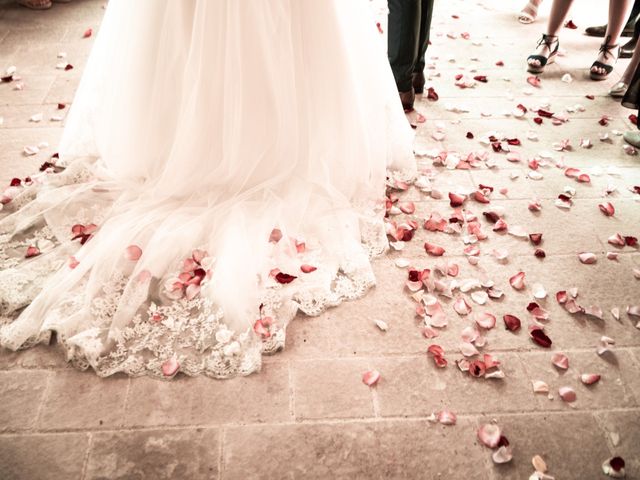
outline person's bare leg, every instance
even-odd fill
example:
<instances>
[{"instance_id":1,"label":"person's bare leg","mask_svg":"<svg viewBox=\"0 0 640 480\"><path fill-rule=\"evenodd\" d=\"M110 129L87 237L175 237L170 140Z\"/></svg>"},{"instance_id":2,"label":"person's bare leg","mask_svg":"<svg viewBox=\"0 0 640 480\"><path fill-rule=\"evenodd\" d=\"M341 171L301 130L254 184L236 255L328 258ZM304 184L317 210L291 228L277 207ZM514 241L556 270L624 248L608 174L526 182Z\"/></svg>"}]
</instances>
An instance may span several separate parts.
<instances>
[{"instance_id":1,"label":"person's bare leg","mask_svg":"<svg viewBox=\"0 0 640 480\"><path fill-rule=\"evenodd\" d=\"M538 13L538 9L543 0L528 0L527 4L523 7L517 19L522 23L526 24L533 23L537 17Z\"/></svg>"},{"instance_id":2,"label":"person's bare leg","mask_svg":"<svg viewBox=\"0 0 640 480\"><path fill-rule=\"evenodd\" d=\"M553 43L556 43L558 34L573 3L573 0L554 0L552 6L547 26L546 34L549 38L553 39ZM545 57L549 56L551 49L550 44L542 42L536 51L536 55L540 55ZM540 61L536 59L528 59L529 66L540 67Z\"/></svg>"},{"instance_id":3,"label":"person's bare leg","mask_svg":"<svg viewBox=\"0 0 640 480\"><path fill-rule=\"evenodd\" d=\"M617 45L628 15L632 6L632 0L609 0L608 26L605 35L605 43L609 45ZM618 54L617 49L601 49L596 61L609 65L614 64ZM591 69L592 72L600 75L604 75L608 72L602 67L593 66Z\"/></svg>"},{"instance_id":4,"label":"person's bare leg","mask_svg":"<svg viewBox=\"0 0 640 480\"><path fill-rule=\"evenodd\" d=\"M637 68L640 63L640 39L638 39L631 59L619 81L610 88L609 93L612 97L622 97L626 92Z\"/></svg>"}]
</instances>

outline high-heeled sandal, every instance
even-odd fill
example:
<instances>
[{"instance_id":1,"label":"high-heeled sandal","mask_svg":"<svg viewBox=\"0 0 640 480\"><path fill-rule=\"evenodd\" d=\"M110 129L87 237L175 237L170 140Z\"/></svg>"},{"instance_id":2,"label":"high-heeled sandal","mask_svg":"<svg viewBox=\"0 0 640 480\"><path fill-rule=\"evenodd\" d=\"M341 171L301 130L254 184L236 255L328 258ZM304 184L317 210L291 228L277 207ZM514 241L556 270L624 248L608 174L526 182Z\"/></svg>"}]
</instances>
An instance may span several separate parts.
<instances>
[{"instance_id":1,"label":"high-heeled sandal","mask_svg":"<svg viewBox=\"0 0 640 480\"><path fill-rule=\"evenodd\" d=\"M529 0L527 4L518 15L518 21L523 24L531 24L536 20L538 12L538 5L534 4L531 0ZM533 13L525 11L528 10Z\"/></svg>"},{"instance_id":2,"label":"high-heeled sandal","mask_svg":"<svg viewBox=\"0 0 640 480\"><path fill-rule=\"evenodd\" d=\"M544 45L551 51L548 56L541 55L537 54L531 55L527 58L528 72L536 74L542 73L547 65L553 63L558 52L559 48L559 41L556 36L552 36L543 34L542 38L538 43L536 49ZM528 63L532 60L536 60L541 64L538 66ZM555 42L555 48L551 48Z\"/></svg>"},{"instance_id":3,"label":"high-heeled sandal","mask_svg":"<svg viewBox=\"0 0 640 480\"><path fill-rule=\"evenodd\" d=\"M622 81L621 81L619 82L618 82L610 88L609 93L610 96L616 98L623 97L630 86L626 83Z\"/></svg>"},{"instance_id":4,"label":"high-heeled sandal","mask_svg":"<svg viewBox=\"0 0 640 480\"><path fill-rule=\"evenodd\" d=\"M590 72L590 76L592 80L600 81L606 79L613 70L613 65L617 59L618 56L617 54L613 64L608 64L597 60L592 64ZM605 42L601 45L599 50L599 54L601 53L605 59L609 56L613 56L612 51L616 48L618 48L618 53L619 55L619 44L612 45L608 43L611 39L610 35L606 37ZM598 73L593 71L593 67L603 69L606 73Z\"/></svg>"},{"instance_id":5,"label":"high-heeled sandal","mask_svg":"<svg viewBox=\"0 0 640 480\"><path fill-rule=\"evenodd\" d=\"M36 10L41 10L48 9L52 7L52 0L18 0L18 4L31 9Z\"/></svg>"}]
</instances>

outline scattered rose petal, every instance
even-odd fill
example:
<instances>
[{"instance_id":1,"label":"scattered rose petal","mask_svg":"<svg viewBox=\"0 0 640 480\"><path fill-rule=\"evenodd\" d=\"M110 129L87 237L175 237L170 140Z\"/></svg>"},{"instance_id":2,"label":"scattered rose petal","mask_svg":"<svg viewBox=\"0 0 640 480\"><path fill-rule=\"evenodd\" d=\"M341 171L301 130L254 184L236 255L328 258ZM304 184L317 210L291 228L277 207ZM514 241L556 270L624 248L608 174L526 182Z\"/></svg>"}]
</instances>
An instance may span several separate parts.
<instances>
[{"instance_id":1,"label":"scattered rose petal","mask_svg":"<svg viewBox=\"0 0 640 480\"><path fill-rule=\"evenodd\" d=\"M515 316L507 314L503 316L503 320L505 324L506 329L513 332L519 330L521 327L521 321Z\"/></svg>"},{"instance_id":2,"label":"scattered rose petal","mask_svg":"<svg viewBox=\"0 0 640 480\"><path fill-rule=\"evenodd\" d=\"M576 392L570 387L564 386L565 387L560 387L558 392L563 401L570 403L575 402L577 398Z\"/></svg>"},{"instance_id":3,"label":"scattered rose petal","mask_svg":"<svg viewBox=\"0 0 640 480\"><path fill-rule=\"evenodd\" d=\"M613 478L624 478L626 474L625 473L625 461L620 457L614 457L605 461L602 465L602 469L605 474Z\"/></svg>"},{"instance_id":4,"label":"scattered rose petal","mask_svg":"<svg viewBox=\"0 0 640 480\"><path fill-rule=\"evenodd\" d=\"M529 76L527 79L527 83L528 83L534 87L540 87L541 82L539 77L537 76Z\"/></svg>"},{"instance_id":5,"label":"scattered rose petal","mask_svg":"<svg viewBox=\"0 0 640 480\"><path fill-rule=\"evenodd\" d=\"M125 258L130 261L136 261L140 259L142 255L142 250L139 246L135 245L131 245L126 248L125 253Z\"/></svg>"},{"instance_id":6,"label":"scattered rose petal","mask_svg":"<svg viewBox=\"0 0 640 480\"><path fill-rule=\"evenodd\" d=\"M611 350L611 348L615 343L615 341L611 338L606 336L602 336L599 341L596 351L598 355L603 355L609 351Z\"/></svg>"},{"instance_id":7,"label":"scattered rose petal","mask_svg":"<svg viewBox=\"0 0 640 480\"><path fill-rule=\"evenodd\" d=\"M276 281L281 284L288 284L290 283L298 277L292 275L281 272L278 272L275 276Z\"/></svg>"},{"instance_id":8,"label":"scattered rose petal","mask_svg":"<svg viewBox=\"0 0 640 480\"><path fill-rule=\"evenodd\" d=\"M534 380L536 381L532 381L532 384L534 393L549 393L550 390L548 385L544 382L539 380Z\"/></svg>"},{"instance_id":9,"label":"scattered rose petal","mask_svg":"<svg viewBox=\"0 0 640 480\"><path fill-rule=\"evenodd\" d=\"M436 245L425 242L424 247L426 251L429 255L436 256L442 256L445 252L444 248L441 247Z\"/></svg>"},{"instance_id":10,"label":"scattered rose petal","mask_svg":"<svg viewBox=\"0 0 640 480\"><path fill-rule=\"evenodd\" d=\"M495 464L502 464L507 463L511 461L513 457L512 452L509 446L502 446L496 450L492 455L492 458Z\"/></svg>"},{"instance_id":11,"label":"scattered rose petal","mask_svg":"<svg viewBox=\"0 0 640 480\"><path fill-rule=\"evenodd\" d=\"M370 386L370 387L374 385L379 381L380 377L380 372L376 370L372 370L364 373L362 377L362 380L365 385Z\"/></svg>"},{"instance_id":12,"label":"scattered rose petal","mask_svg":"<svg viewBox=\"0 0 640 480\"><path fill-rule=\"evenodd\" d=\"M609 216L613 216L615 213L615 209L613 205L609 202L601 204L597 205L604 215Z\"/></svg>"},{"instance_id":13,"label":"scattered rose petal","mask_svg":"<svg viewBox=\"0 0 640 480\"><path fill-rule=\"evenodd\" d=\"M597 262L597 258L595 254L588 252L583 252L585 253L580 253L578 256L581 263L586 264L593 264Z\"/></svg>"},{"instance_id":14,"label":"scattered rose petal","mask_svg":"<svg viewBox=\"0 0 640 480\"><path fill-rule=\"evenodd\" d=\"M551 340L541 328L537 327L530 330L530 335L533 341L539 345L544 348L550 348L552 344Z\"/></svg>"},{"instance_id":15,"label":"scattered rose petal","mask_svg":"<svg viewBox=\"0 0 640 480\"><path fill-rule=\"evenodd\" d=\"M437 367L442 368L446 367L448 362L444 357L444 351L441 346L434 344L428 347L427 352L432 355L435 363Z\"/></svg>"},{"instance_id":16,"label":"scattered rose petal","mask_svg":"<svg viewBox=\"0 0 640 480\"><path fill-rule=\"evenodd\" d=\"M535 455L532 459L532 464L536 472L543 473L543 474L547 472L547 468L548 468L545 462L541 456L539 455Z\"/></svg>"},{"instance_id":17,"label":"scattered rose petal","mask_svg":"<svg viewBox=\"0 0 640 480\"><path fill-rule=\"evenodd\" d=\"M457 298L455 302L453 307L456 312L460 315L468 315L472 310L471 306L468 303L465 298L461 296Z\"/></svg>"},{"instance_id":18,"label":"scattered rose petal","mask_svg":"<svg viewBox=\"0 0 640 480\"><path fill-rule=\"evenodd\" d=\"M456 415L452 412L446 409L444 409L438 413L437 418L438 422L444 425L455 425L457 420L457 419Z\"/></svg>"},{"instance_id":19,"label":"scattered rose petal","mask_svg":"<svg viewBox=\"0 0 640 480\"><path fill-rule=\"evenodd\" d=\"M509 280L509 282L514 289L519 290L523 290L525 287L525 273L523 272L518 272L516 275L512 276Z\"/></svg>"},{"instance_id":20,"label":"scattered rose petal","mask_svg":"<svg viewBox=\"0 0 640 480\"><path fill-rule=\"evenodd\" d=\"M572 29L576 29L578 28L576 24L570 19L564 25L565 28Z\"/></svg>"},{"instance_id":21,"label":"scattered rose petal","mask_svg":"<svg viewBox=\"0 0 640 480\"><path fill-rule=\"evenodd\" d=\"M388 324L382 320L375 320L374 322L377 327L382 331L386 332L388 329Z\"/></svg>"},{"instance_id":22,"label":"scattered rose petal","mask_svg":"<svg viewBox=\"0 0 640 480\"><path fill-rule=\"evenodd\" d=\"M488 447L493 449L497 447L499 442L502 435L500 427L498 425L489 423L481 425L477 433L478 437L483 444Z\"/></svg>"},{"instance_id":23,"label":"scattered rose petal","mask_svg":"<svg viewBox=\"0 0 640 480\"><path fill-rule=\"evenodd\" d=\"M596 383L601 379L601 375L590 373L586 373L588 374L581 374L580 378L583 384L587 385L591 385Z\"/></svg>"},{"instance_id":24,"label":"scattered rose petal","mask_svg":"<svg viewBox=\"0 0 640 480\"><path fill-rule=\"evenodd\" d=\"M569 361L567 356L562 353L557 353L553 355L552 360L553 365L554 365L559 368L564 370L568 369L569 365Z\"/></svg>"},{"instance_id":25,"label":"scattered rose petal","mask_svg":"<svg viewBox=\"0 0 640 480\"><path fill-rule=\"evenodd\" d=\"M317 270L317 267L311 266L312 265L302 264L300 268L303 273L311 273Z\"/></svg>"},{"instance_id":26,"label":"scattered rose petal","mask_svg":"<svg viewBox=\"0 0 640 480\"><path fill-rule=\"evenodd\" d=\"M161 368L163 375L167 377L171 377L179 370L180 366L176 357L172 357L167 360L162 364Z\"/></svg>"}]
</instances>

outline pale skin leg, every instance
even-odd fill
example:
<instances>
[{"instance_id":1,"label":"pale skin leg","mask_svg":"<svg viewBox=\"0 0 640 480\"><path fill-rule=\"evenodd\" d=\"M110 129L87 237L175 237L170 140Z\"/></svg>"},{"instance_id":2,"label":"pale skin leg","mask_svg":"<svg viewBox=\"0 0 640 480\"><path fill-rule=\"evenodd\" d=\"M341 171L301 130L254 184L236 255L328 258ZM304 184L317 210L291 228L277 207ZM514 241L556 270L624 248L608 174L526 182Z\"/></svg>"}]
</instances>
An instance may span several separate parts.
<instances>
[{"instance_id":1,"label":"pale skin leg","mask_svg":"<svg viewBox=\"0 0 640 480\"><path fill-rule=\"evenodd\" d=\"M640 39L636 42L636 47L628 65L623 74L620 81L628 85L631 81L633 77L635 71L640 63Z\"/></svg>"},{"instance_id":2,"label":"pale skin leg","mask_svg":"<svg viewBox=\"0 0 640 480\"><path fill-rule=\"evenodd\" d=\"M537 16L537 10L534 11L531 7L532 3L535 7L539 7L542 2L542 0L529 0L525 6L522 10L522 13L525 13L529 15L533 18L535 19Z\"/></svg>"},{"instance_id":3,"label":"pale skin leg","mask_svg":"<svg viewBox=\"0 0 640 480\"><path fill-rule=\"evenodd\" d=\"M611 37L610 44L617 44L619 39L632 4L632 0L609 0L609 20L605 39L609 34ZM574 0L554 0L552 6L547 27L547 35L557 37L559 32L563 25ZM547 57L550 52L549 46L543 43L535 53ZM607 64L611 63L611 56L600 53L597 60ZM528 64L536 67L540 66L539 60L531 59ZM601 68L593 67L592 70L595 73L604 74L605 70Z\"/></svg>"},{"instance_id":4,"label":"pale skin leg","mask_svg":"<svg viewBox=\"0 0 640 480\"><path fill-rule=\"evenodd\" d=\"M552 6L547 27L547 36L556 37L554 43L557 41L557 36L573 3L573 0L554 0ZM548 57L550 53L549 45L543 43L537 50L535 54ZM536 59L527 60L530 66L538 67L541 65L540 61Z\"/></svg>"},{"instance_id":5,"label":"pale skin leg","mask_svg":"<svg viewBox=\"0 0 640 480\"><path fill-rule=\"evenodd\" d=\"M610 45L617 45L632 5L632 0L609 0L609 8L607 32L605 34L605 40L608 36L612 36L609 42ZM607 56L603 51L598 56L597 61L608 64L611 64L618 52L613 52ZM604 69L596 67L592 67L591 71L595 73L602 74L607 73Z\"/></svg>"}]
</instances>

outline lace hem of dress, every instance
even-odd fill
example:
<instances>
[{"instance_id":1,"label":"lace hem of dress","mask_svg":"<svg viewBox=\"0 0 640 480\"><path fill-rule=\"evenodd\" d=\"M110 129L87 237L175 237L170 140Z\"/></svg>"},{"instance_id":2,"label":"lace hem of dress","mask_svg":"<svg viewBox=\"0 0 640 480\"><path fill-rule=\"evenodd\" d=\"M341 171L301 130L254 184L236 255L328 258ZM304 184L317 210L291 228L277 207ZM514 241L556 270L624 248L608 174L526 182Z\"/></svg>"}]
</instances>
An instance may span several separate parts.
<instances>
[{"instance_id":1,"label":"lace hem of dress","mask_svg":"<svg viewBox=\"0 0 640 480\"><path fill-rule=\"evenodd\" d=\"M50 225L33 205L43 192L53 188L75 186L80 188L92 178L92 165L79 162L60 172L47 171L15 193L0 224L0 345L16 350L49 342L53 332L66 351L67 360L80 369L93 368L98 375L107 376L120 372L133 376L149 376L168 379L180 372L189 376L202 375L219 378L247 375L260 370L262 355L275 353L284 348L286 326L298 312L314 317L344 301L359 299L376 283L369 261L385 252L388 245L382 215L361 216L361 253L343 260L328 273L331 281L318 285L269 283L264 293L255 323L243 331L232 331L225 322L224 313L210 298L209 257L203 249L195 249L192 256L178 263L169 277L155 278L148 271L140 272L133 278L131 272L116 271L87 302L85 280L55 300L55 304L43 314L35 311L40 293L61 269L73 268L73 254L81 243L91 237L94 227L103 220L100 208L89 208L75 214L66 224ZM410 180L410 172L394 172L388 177L395 182ZM63 237L70 230L74 231L74 238ZM320 256L316 267L324 268Z\"/></svg>"}]
</instances>

